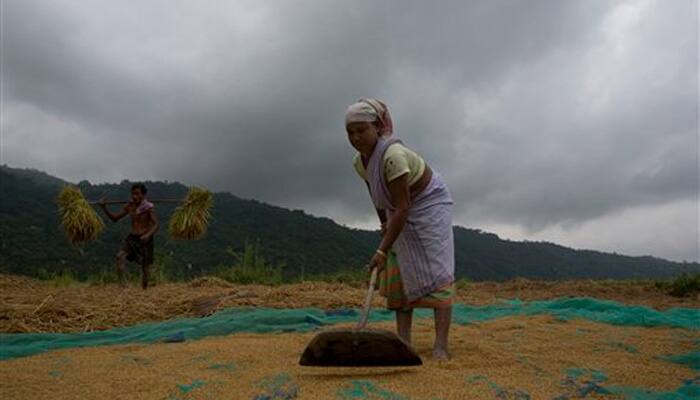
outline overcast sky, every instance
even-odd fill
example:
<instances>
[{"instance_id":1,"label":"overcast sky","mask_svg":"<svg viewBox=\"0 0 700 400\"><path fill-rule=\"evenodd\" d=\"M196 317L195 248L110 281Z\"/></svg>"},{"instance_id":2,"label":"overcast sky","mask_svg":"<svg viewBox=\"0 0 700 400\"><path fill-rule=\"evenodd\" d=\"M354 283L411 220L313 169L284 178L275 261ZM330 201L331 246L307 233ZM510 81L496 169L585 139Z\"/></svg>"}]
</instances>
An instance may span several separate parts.
<instances>
[{"instance_id":1,"label":"overcast sky","mask_svg":"<svg viewBox=\"0 0 700 400\"><path fill-rule=\"evenodd\" d=\"M345 107L362 96L380 97L390 106L398 136L445 177L455 200L455 224L494 232L505 238L552 241L569 246L637 255L650 254L676 260L698 260L698 193L698 4L696 0L646 1L543 0L525 1L220 1L64 1L2 0L2 163L39 169L72 181L168 180L194 184L328 217L348 226L375 228L377 224L366 190L350 165L353 154L342 123Z\"/></svg>"}]
</instances>

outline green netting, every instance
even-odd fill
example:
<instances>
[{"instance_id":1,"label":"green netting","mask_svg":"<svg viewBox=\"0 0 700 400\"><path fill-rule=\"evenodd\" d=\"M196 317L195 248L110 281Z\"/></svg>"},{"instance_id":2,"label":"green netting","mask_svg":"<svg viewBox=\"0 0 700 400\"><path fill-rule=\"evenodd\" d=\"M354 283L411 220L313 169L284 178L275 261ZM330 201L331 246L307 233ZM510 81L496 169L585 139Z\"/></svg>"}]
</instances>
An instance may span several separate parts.
<instances>
[{"instance_id":1,"label":"green netting","mask_svg":"<svg viewBox=\"0 0 700 400\"><path fill-rule=\"evenodd\" d=\"M271 377L265 378L257 384L264 392L254 397L253 400L291 400L296 399L299 391L299 387L288 374L283 373Z\"/></svg>"},{"instance_id":2,"label":"green netting","mask_svg":"<svg viewBox=\"0 0 700 400\"><path fill-rule=\"evenodd\" d=\"M350 387L342 388L338 391L338 396L344 400L349 400L358 399L362 400L366 399L387 400L408 400L406 397L381 388L376 385L371 381L363 380L359 380L355 381L352 381Z\"/></svg>"},{"instance_id":3,"label":"green netting","mask_svg":"<svg viewBox=\"0 0 700 400\"><path fill-rule=\"evenodd\" d=\"M494 381L483 375L477 375L479 374L467 377L468 384L473 385L481 383L486 383L492 392L493 392L494 398L501 399L530 400L530 396L528 392L524 390L505 388Z\"/></svg>"},{"instance_id":4,"label":"green netting","mask_svg":"<svg viewBox=\"0 0 700 400\"><path fill-rule=\"evenodd\" d=\"M631 400L688 400L700 398L700 376L690 379L685 379L680 386L673 390L665 391L658 391L637 387L611 385L607 383L608 377L604 371L585 368L568 368L564 379L560 383L561 393L551 399L556 400L564 400L596 398L613 396L613 398L621 398ZM493 394L493 398L502 399L530 400L531 396L527 391L503 387L496 382L483 375L473 375L466 378L469 385L487 384Z\"/></svg>"},{"instance_id":5,"label":"green netting","mask_svg":"<svg viewBox=\"0 0 700 400\"><path fill-rule=\"evenodd\" d=\"M700 398L700 376L692 379L687 379L683 381L681 385L674 390L666 391L656 391L649 389L636 387L612 385L606 384L608 377L603 371L593 369L577 368L572 368L567 371L567 377L563 382L563 386L570 390L565 394L557 397L558 400L567 400L573 398L587 398L591 395L610 395L621 398L633 400L688 400Z\"/></svg>"},{"instance_id":6,"label":"green netting","mask_svg":"<svg viewBox=\"0 0 700 400\"><path fill-rule=\"evenodd\" d=\"M700 350L696 350L683 354L668 356L662 358L668 361L688 366L694 370L700 371Z\"/></svg>"},{"instance_id":7,"label":"green netting","mask_svg":"<svg viewBox=\"0 0 700 400\"><path fill-rule=\"evenodd\" d=\"M604 323L627 326L668 327L691 329L696 330L700 329L700 309L688 308L672 308L665 311L658 311L644 306L631 306L612 301L607 301L590 298L569 298L544 301L522 302L516 299L503 304L480 307L475 307L459 305L454 309L454 319L456 323L464 324L476 321L482 321L514 315L526 315L551 314L563 320L581 318Z\"/></svg>"},{"instance_id":8,"label":"green netting","mask_svg":"<svg viewBox=\"0 0 700 400\"><path fill-rule=\"evenodd\" d=\"M161 341L175 342L242 332L262 333L285 332L304 332L339 323L356 321L359 313L355 310L285 309L251 308L234 308L224 310L206 318L187 318L86 333L54 334L49 333L23 334L0 334L0 360L26 356L56 349L135 343L151 343ZM571 298L546 301L523 302L516 300L494 305L475 307L464 305L454 305L453 316L455 323L466 324L509 316L549 314L563 320L582 318L599 322L619 325L652 327L657 326L682 328L696 330L700 329L700 309L676 308L663 311L588 298ZM394 320L393 312L386 310L374 310L369 319L374 322ZM426 317L432 315L431 310L417 310L417 317Z\"/></svg>"},{"instance_id":9,"label":"green netting","mask_svg":"<svg viewBox=\"0 0 700 400\"><path fill-rule=\"evenodd\" d=\"M700 398L700 384L693 382L687 382L673 391L659 391L659 392L647 389L631 387L608 386L606 389L610 394L620 396L621 398L633 400L696 400Z\"/></svg>"}]
</instances>

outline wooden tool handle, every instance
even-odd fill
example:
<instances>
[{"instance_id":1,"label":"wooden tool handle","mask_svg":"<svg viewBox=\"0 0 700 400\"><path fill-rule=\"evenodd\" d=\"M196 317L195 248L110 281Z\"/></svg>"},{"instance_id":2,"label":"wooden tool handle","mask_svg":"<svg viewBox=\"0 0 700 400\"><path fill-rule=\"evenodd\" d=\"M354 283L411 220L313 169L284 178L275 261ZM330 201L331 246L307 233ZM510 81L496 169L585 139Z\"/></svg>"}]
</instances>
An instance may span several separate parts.
<instances>
[{"instance_id":1,"label":"wooden tool handle","mask_svg":"<svg viewBox=\"0 0 700 400\"><path fill-rule=\"evenodd\" d=\"M375 284L378 273L378 268L374 267L372 270L372 272L367 293L364 304L361 318L357 325L356 329L362 329L366 326L369 315L374 289Z\"/></svg>"},{"instance_id":2,"label":"wooden tool handle","mask_svg":"<svg viewBox=\"0 0 700 400\"><path fill-rule=\"evenodd\" d=\"M148 199L149 202L154 203L180 203L184 202L184 200L176 199L154 199L152 200ZM122 204L127 204L132 202L129 200L111 200L109 201L105 201L104 203L105 205ZM101 203L98 201L90 201L89 204L93 205L97 205Z\"/></svg>"}]
</instances>

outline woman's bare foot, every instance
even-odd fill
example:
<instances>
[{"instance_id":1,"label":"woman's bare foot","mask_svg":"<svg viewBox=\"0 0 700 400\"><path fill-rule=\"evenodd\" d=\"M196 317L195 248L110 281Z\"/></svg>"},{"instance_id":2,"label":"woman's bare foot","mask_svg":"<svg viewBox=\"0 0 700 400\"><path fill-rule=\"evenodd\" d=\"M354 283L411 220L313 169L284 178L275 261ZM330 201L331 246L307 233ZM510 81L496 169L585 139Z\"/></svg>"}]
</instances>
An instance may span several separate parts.
<instances>
[{"instance_id":1,"label":"woman's bare foot","mask_svg":"<svg viewBox=\"0 0 700 400\"><path fill-rule=\"evenodd\" d=\"M448 361L450 358L449 354L446 349L442 348L435 348L433 351L433 359L436 361Z\"/></svg>"},{"instance_id":2,"label":"woman's bare foot","mask_svg":"<svg viewBox=\"0 0 700 400\"><path fill-rule=\"evenodd\" d=\"M438 308L434 309L435 321L435 331L436 333L433 354L433 359L437 361L449 361L449 354L447 350L448 346L448 338L452 312L452 306L443 308Z\"/></svg>"}]
</instances>

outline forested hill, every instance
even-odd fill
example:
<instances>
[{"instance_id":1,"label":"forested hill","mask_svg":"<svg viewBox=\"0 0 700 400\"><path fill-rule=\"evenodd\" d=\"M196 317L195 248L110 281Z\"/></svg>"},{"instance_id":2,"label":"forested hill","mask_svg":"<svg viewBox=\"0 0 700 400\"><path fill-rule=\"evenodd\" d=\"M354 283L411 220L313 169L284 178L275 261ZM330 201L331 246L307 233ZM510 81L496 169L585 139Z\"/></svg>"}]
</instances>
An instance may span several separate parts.
<instances>
[{"instance_id":1,"label":"forested hill","mask_svg":"<svg viewBox=\"0 0 700 400\"><path fill-rule=\"evenodd\" d=\"M331 273L346 269L357 269L366 263L379 241L378 233L344 227L327 218L318 218L297 210L293 211L252 200L242 199L228 193L216 193L214 199L213 220L207 235L203 240L188 242L174 242L167 239L165 226L156 239L158 261L167 265L175 276L185 278L208 273L219 266L232 264L234 260L227 247L239 252L246 243L258 243L261 251L271 263L284 265L284 275L288 278ZM60 229L55 200L60 188L68 183L39 171L0 166L0 271L34 276L41 270L50 272L68 269L80 277L113 265L114 254L121 238L128 230L127 220L116 224L105 221L108 227L98 241L83 248L76 248L67 244ZM586 250L576 250L550 243L509 241L478 230L455 227L456 268L457 276L478 280L500 280L518 277L554 279L577 278L620 278L669 277L684 272L700 272L700 265L673 262L653 257L632 257ZM88 199L96 199L104 195L113 198L128 198L131 182L94 185L85 181L77 184ZM164 182L146 182L150 198L182 198L188 189L183 184ZM159 204L157 208L162 224L166 225L173 206Z\"/></svg>"}]
</instances>

